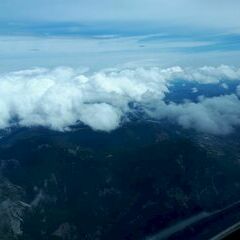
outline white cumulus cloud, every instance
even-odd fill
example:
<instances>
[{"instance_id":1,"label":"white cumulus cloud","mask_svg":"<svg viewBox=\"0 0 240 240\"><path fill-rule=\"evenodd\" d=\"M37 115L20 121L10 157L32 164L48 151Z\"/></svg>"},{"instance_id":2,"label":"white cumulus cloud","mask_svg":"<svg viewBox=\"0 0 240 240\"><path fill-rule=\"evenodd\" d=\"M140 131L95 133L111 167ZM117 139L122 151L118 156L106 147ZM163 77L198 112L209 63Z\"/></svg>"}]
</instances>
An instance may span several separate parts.
<instances>
[{"instance_id":1,"label":"white cumulus cloud","mask_svg":"<svg viewBox=\"0 0 240 240\"><path fill-rule=\"evenodd\" d=\"M203 84L213 83L220 84L222 80L227 81L240 80L240 69L227 66L220 66L218 67L206 67L195 69L176 67L164 69L158 67L146 68L124 69L112 69L99 71L94 73L86 72L76 69L61 67L54 69L37 68L33 69L7 73L0 75L0 128L2 129L17 124L20 126L42 126L61 131L68 130L70 126L81 123L86 125L95 130L108 131L114 130L122 124L127 118L128 114L135 110L130 107L130 103L136 103L151 117L158 119L166 118L175 122L185 128L192 128L204 132L215 134L226 134L232 132L236 126L240 126L240 101L236 94L201 99L197 102L186 102L181 104L171 103L167 104L164 100L165 96L170 90L169 86L176 80L194 81Z\"/></svg>"},{"instance_id":2,"label":"white cumulus cloud","mask_svg":"<svg viewBox=\"0 0 240 240\"><path fill-rule=\"evenodd\" d=\"M181 104L177 104L173 103L167 104L163 102L159 104L155 104L157 108L153 111L148 114L157 119L167 118L176 123L187 129L195 129L202 132L214 134L227 134L231 133L234 129L234 127L240 126L240 100L236 95L232 94L233 95L228 95L210 98L204 98L196 103L192 102L188 102Z\"/></svg>"}]
</instances>

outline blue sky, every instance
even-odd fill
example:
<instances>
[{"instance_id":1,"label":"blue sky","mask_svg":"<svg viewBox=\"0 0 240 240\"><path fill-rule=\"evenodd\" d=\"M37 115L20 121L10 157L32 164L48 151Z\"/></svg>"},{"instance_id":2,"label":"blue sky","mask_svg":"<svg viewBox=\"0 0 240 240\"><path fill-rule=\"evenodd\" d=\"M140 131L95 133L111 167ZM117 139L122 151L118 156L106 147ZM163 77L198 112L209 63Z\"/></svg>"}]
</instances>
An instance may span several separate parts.
<instances>
[{"instance_id":1,"label":"blue sky","mask_svg":"<svg viewBox=\"0 0 240 240\"><path fill-rule=\"evenodd\" d=\"M1 65L0 70L26 68L34 66L56 66L61 65L80 66L94 68L111 67L117 65L141 65L156 64L165 66L178 65L217 65L221 64L238 65L240 57L240 2L235 0L214 0L210 1L202 0L131 0L127 1L105 0L70 0L66 1L60 0L43 1L30 0L26 1L20 0L1 0L0 5L0 57Z\"/></svg>"}]
</instances>

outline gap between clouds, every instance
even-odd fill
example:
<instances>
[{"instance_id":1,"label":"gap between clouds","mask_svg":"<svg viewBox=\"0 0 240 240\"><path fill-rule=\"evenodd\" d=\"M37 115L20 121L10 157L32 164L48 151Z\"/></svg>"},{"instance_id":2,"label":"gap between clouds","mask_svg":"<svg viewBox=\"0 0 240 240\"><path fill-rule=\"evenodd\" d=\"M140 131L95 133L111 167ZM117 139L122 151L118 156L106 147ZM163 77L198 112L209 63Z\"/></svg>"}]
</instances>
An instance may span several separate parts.
<instances>
[{"instance_id":1,"label":"gap between clouds","mask_svg":"<svg viewBox=\"0 0 240 240\"><path fill-rule=\"evenodd\" d=\"M200 68L187 68L175 67L162 69L158 67L127 69L112 69L99 71L94 73L84 72L77 69L62 67L51 69L38 68L2 74L0 76L0 128L2 129L16 125L29 127L34 126L42 126L61 131L69 130L70 126L81 123L90 127L94 130L110 131L115 129L129 120L128 115L137 111L131 103L136 103L149 118L153 118L158 120L167 119L178 124L182 127L212 134L228 134L234 131L235 127L240 126L240 87L232 94L209 98L199 98L198 102L186 102L178 104L172 102L168 103L164 102L165 94L169 92L169 86L177 80L189 81L204 84L222 84L222 81L240 81L240 69L223 65L218 67L207 66Z\"/></svg>"}]
</instances>

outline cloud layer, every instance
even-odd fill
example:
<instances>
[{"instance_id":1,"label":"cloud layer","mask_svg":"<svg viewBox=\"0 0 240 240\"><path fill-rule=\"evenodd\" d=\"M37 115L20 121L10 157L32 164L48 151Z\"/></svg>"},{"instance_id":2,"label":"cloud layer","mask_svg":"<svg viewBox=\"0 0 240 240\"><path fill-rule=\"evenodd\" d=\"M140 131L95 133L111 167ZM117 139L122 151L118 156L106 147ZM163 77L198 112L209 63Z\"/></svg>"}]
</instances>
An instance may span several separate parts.
<instances>
[{"instance_id":1,"label":"cloud layer","mask_svg":"<svg viewBox=\"0 0 240 240\"><path fill-rule=\"evenodd\" d=\"M93 73L71 68L63 67L52 69L44 69L40 68L8 73L0 75L0 129L6 128L16 124L20 126L42 126L61 131L68 130L70 126L81 123L86 125L95 130L110 131L115 129L128 120L129 114L136 112L134 105L140 106L142 110L149 118L159 119L168 119L184 127L213 134L227 134L233 132L234 128L240 125L240 101L238 97L240 93L239 89L232 94L210 98L200 97L197 103L189 101L179 104L172 102L166 104L165 97L174 83L179 80L194 82L202 84L222 84L222 81L240 81L240 69L227 66L205 67L196 69L176 67L163 69L156 67L151 68L117 69L104 70Z\"/></svg>"},{"instance_id":2,"label":"cloud layer","mask_svg":"<svg viewBox=\"0 0 240 240\"><path fill-rule=\"evenodd\" d=\"M56 0L49 1L45 0L40 1L34 0L29 1L9 0L2 0L0 3L0 19L14 21L42 21L46 20L51 21L63 21L70 22L75 21L77 22L96 21L154 21L163 24L174 25L185 25L228 28L239 28L240 19L238 10L240 6L239 0L230 0L226 1L222 0L214 0L210 1L204 0L200 1L186 0L170 0L124 0L117 2L113 0L104 0L100 1L94 0L68 0L70 1Z\"/></svg>"}]
</instances>

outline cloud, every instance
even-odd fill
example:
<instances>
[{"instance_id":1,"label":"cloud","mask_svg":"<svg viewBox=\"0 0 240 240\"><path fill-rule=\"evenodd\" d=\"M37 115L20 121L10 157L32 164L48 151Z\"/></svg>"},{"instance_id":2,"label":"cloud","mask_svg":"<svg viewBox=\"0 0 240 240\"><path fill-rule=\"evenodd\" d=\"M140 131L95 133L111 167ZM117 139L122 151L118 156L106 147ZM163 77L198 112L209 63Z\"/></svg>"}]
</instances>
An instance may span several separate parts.
<instances>
[{"instance_id":1,"label":"cloud","mask_svg":"<svg viewBox=\"0 0 240 240\"><path fill-rule=\"evenodd\" d=\"M192 89L192 93L198 93L198 89L195 87L193 88Z\"/></svg>"},{"instance_id":2,"label":"cloud","mask_svg":"<svg viewBox=\"0 0 240 240\"><path fill-rule=\"evenodd\" d=\"M210 98L202 98L198 103L189 102L182 104L177 104L173 103L167 104L163 102L157 105L155 110L149 112L149 115L157 119L162 119L166 118L180 125L186 129L195 129L201 132L220 135L223 134L228 134L234 131L234 127L240 126L240 100L236 95L232 94L233 95L228 95Z\"/></svg>"},{"instance_id":3,"label":"cloud","mask_svg":"<svg viewBox=\"0 0 240 240\"><path fill-rule=\"evenodd\" d=\"M149 21L154 21L163 25L177 25L198 26L224 28L240 28L239 22L240 22L239 12L240 4L238 0L231 0L227 1L221 0L214 0L210 1L204 0L200 1L186 0L171 0L173 1L165 0L124 0L117 2L113 0L104 0L100 1L96 0L71 0L67 1L59 0L54 0L50 1L44 0L40 1L34 0L29 1L9 0L2 0L0 4L0 13L1 19L7 20L14 21L54 21L65 22L108 21L136 21L146 22Z\"/></svg>"},{"instance_id":4,"label":"cloud","mask_svg":"<svg viewBox=\"0 0 240 240\"><path fill-rule=\"evenodd\" d=\"M188 30L188 34L182 35L173 31L168 32L166 36L159 34L152 34L143 31L135 32L134 29L117 34L119 27L113 27L116 35L108 37L105 35L108 30L103 30L98 26L95 28L86 26L81 28L81 31L72 36L68 31L59 30L60 26L57 24L47 24L41 27L32 25L25 28L29 29L22 33L18 28L2 28L0 23L0 44L1 60L0 71L9 71L27 68L32 68L33 66L54 67L67 64L72 67L76 68L80 66L91 66L91 68L98 69L122 65L128 63L137 63L135 67L150 65L159 65L163 67L167 67L176 65L197 67L205 65L214 66L222 64L223 60L226 65L238 65L240 56L239 45L232 43L239 41L238 37L229 35L213 36L209 36L209 32L199 33L195 36ZM202 40L208 37L208 41ZM207 76L207 69L205 71Z\"/></svg>"},{"instance_id":5,"label":"cloud","mask_svg":"<svg viewBox=\"0 0 240 240\"><path fill-rule=\"evenodd\" d=\"M119 127L120 122L122 114L121 110L116 109L112 106L108 104L104 103L99 103L101 104L92 104L88 106L83 107L80 111L80 118L83 123L89 126L95 130L101 130L110 131L115 128Z\"/></svg>"},{"instance_id":6,"label":"cloud","mask_svg":"<svg viewBox=\"0 0 240 240\"><path fill-rule=\"evenodd\" d=\"M212 83L219 83L220 81L227 80L239 80L240 78L240 69L224 65L222 65L218 67L206 66L199 68L195 68L179 69L178 73L172 76L175 77L179 77L178 78L190 81L195 81L201 83L207 83L205 84Z\"/></svg>"},{"instance_id":7,"label":"cloud","mask_svg":"<svg viewBox=\"0 0 240 240\"><path fill-rule=\"evenodd\" d=\"M237 88L237 94L240 98L240 84Z\"/></svg>"},{"instance_id":8,"label":"cloud","mask_svg":"<svg viewBox=\"0 0 240 240\"><path fill-rule=\"evenodd\" d=\"M52 69L39 68L7 73L0 75L0 128L2 129L16 124L20 126L42 126L61 131L69 130L70 126L81 123L90 127L95 130L108 131L116 129L128 119L128 115L137 111L132 103L136 104L151 118L160 119L168 119L186 128L191 128L203 132L214 134L227 134L232 132L236 126L240 126L240 102L238 97L234 94L209 98L199 98L198 102L187 102L180 104L165 102L165 96L170 90L169 86L180 80L195 82L202 84L214 83L222 85L221 80L230 81L238 81L240 77L240 69L227 66L218 66L220 67L187 68L175 67L162 69L158 67L126 69L107 69L92 73L78 69L63 67Z\"/></svg>"},{"instance_id":9,"label":"cloud","mask_svg":"<svg viewBox=\"0 0 240 240\"><path fill-rule=\"evenodd\" d=\"M229 89L229 87L226 83L222 83L221 86L221 87L225 89Z\"/></svg>"}]
</instances>

